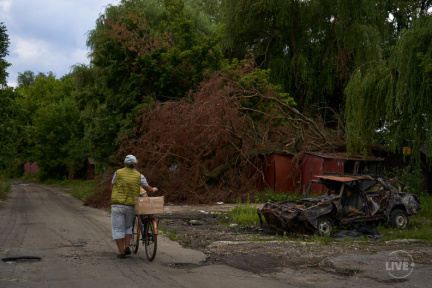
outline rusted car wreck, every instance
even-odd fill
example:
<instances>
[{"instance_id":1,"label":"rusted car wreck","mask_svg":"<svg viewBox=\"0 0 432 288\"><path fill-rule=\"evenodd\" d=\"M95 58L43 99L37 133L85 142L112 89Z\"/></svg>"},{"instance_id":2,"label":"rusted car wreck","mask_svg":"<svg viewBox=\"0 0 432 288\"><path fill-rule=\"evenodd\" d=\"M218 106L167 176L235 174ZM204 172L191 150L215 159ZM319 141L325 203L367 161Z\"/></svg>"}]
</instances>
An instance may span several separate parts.
<instances>
[{"instance_id":1,"label":"rusted car wreck","mask_svg":"<svg viewBox=\"0 0 432 288\"><path fill-rule=\"evenodd\" d=\"M307 198L292 201L268 202L258 209L258 213L262 227L266 226L278 232L315 232L321 235L328 235L332 233L334 226L340 224L371 223L388 222L394 227L405 229L409 221L408 217L417 213L421 208L419 198L415 195L403 192L395 188L390 181L386 182L383 178L369 175L358 175L334 174L330 175L317 176L319 180L313 180L304 196L308 197L313 183L324 185L329 189L324 195L314 198ZM266 225L262 219L265 218Z\"/></svg>"}]
</instances>

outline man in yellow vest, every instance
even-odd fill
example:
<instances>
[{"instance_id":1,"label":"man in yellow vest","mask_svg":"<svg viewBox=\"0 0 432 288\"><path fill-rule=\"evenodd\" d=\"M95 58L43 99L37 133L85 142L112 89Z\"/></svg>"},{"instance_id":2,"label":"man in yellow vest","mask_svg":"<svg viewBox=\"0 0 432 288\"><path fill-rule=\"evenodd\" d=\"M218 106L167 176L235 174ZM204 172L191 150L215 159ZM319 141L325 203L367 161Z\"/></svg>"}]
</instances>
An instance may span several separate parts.
<instances>
[{"instance_id":1,"label":"man in yellow vest","mask_svg":"<svg viewBox=\"0 0 432 288\"><path fill-rule=\"evenodd\" d=\"M155 187L150 187L147 182L146 178L139 172L135 168L137 161L135 156L131 155L127 155L124 162L125 166L124 168L118 170L114 173L111 188L111 209L112 231L113 240L115 240L120 254L116 255L119 259L125 259L125 256L131 254L130 245L134 215L134 198L140 196L140 187L143 187L146 192L155 192L159 190Z\"/></svg>"}]
</instances>

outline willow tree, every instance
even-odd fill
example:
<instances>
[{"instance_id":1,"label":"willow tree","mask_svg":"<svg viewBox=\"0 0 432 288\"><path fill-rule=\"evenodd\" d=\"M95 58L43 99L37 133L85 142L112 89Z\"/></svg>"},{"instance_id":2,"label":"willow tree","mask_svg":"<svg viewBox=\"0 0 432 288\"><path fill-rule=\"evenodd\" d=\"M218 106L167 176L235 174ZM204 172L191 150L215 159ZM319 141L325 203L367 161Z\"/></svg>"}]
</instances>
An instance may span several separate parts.
<instances>
[{"instance_id":1,"label":"willow tree","mask_svg":"<svg viewBox=\"0 0 432 288\"><path fill-rule=\"evenodd\" d=\"M422 17L412 23L411 28L405 29L387 61L370 62L358 68L353 75L346 90L347 97L346 116L346 125L349 147L353 153L366 153L370 151L372 144L379 142L387 144L394 151L407 144L412 148L414 159L420 156L420 147L426 144L428 155L432 155L432 59L432 17Z\"/></svg>"},{"instance_id":2,"label":"willow tree","mask_svg":"<svg viewBox=\"0 0 432 288\"><path fill-rule=\"evenodd\" d=\"M339 110L344 100L343 90L354 68L359 65L369 61L380 59L382 48L381 34L389 27L385 25L387 16L382 12L384 8L380 1L372 0L353 1L327 0L313 0L309 1L291 0L243 0L239 1L222 1L223 21L226 26L226 37L224 44L231 57L241 58L252 49L259 67L271 69L271 81L278 84L296 100L301 110L312 104L326 105Z\"/></svg>"}]
</instances>

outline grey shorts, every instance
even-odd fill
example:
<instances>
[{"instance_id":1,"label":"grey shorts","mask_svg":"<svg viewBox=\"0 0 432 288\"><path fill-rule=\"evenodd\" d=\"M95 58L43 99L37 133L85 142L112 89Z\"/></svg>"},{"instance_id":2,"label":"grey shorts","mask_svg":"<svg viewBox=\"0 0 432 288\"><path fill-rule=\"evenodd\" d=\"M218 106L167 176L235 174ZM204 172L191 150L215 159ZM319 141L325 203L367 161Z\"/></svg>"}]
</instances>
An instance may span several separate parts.
<instances>
[{"instance_id":1,"label":"grey shorts","mask_svg":"<svg viewBox=\"0 0 432 288\"><path fill-rule=\"evenodd\" d=\"M132 234L133 219L135 215L134 210L134 206L130 206L114 204L115 205L111 205L111 214L112 230L112 234L113 240L125 238L125 234Z\"/></svg>"}]
</instances>

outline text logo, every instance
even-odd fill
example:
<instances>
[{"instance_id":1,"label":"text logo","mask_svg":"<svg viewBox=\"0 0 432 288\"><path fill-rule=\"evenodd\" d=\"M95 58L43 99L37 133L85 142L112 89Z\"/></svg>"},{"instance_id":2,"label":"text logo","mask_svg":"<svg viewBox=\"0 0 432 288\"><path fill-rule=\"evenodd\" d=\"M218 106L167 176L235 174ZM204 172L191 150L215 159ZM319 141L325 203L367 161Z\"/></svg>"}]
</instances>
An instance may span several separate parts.
<instances>
[{"instance_id":1,"label":"text logo","mask_svg":"<svg viewBox=\"0 0 432 288\"><path fill-rule=\"evenodd\" d=\"M401 250L390 252L389 256L389 260L385 264L385 268L388 273L393 277L399 279L406 278L411 274L414 269L415 264L411 255L405 251Z\"/></svg>"}]
</instances>

